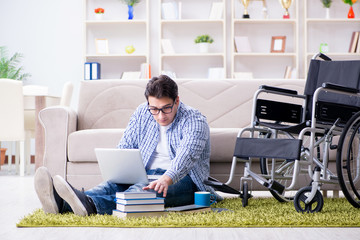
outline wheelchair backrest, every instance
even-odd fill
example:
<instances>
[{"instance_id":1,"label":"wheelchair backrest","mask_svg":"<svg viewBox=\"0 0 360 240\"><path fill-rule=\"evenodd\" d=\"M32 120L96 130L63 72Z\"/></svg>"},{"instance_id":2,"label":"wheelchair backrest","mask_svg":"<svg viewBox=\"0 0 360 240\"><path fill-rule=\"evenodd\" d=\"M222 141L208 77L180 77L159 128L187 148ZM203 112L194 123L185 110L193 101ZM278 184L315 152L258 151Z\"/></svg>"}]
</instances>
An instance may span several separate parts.
<instances>
[{"instance_id":1,"label":"wheelchair backrest","mask_svg":"<svg viewBox=\"0 0 360 240\"><path fill-rule=\"evenodd\" d=\"M306 117L307 121L311 119L312 109L313 95L316 89L322 86L322 84L328 82L352 88L360 89L360 60L342 61L322 61L313 59L310 63L307 79L304 91L304 95L307 95ZM319 100L317 104L316 115L318 120L332 122L339 117L341 118L341 122L346 122L354 112L360 111L360 98L354 97L349 95L339 94L328 92L322 92L319 96Z\"/></svg>"}]
</instances>

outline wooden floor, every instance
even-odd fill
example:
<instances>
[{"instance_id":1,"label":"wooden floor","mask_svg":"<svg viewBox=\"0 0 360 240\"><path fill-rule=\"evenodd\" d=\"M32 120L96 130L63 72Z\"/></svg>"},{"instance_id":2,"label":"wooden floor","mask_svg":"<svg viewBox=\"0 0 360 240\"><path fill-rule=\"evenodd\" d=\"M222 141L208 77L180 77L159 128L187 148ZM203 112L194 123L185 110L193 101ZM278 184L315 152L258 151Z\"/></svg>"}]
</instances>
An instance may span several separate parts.
<instances>
[{"instance_id":1,"label":"wooden floor","mask_svg":"<svg viewBox=\"0 0 360 240\"><path fill-rule=\"evenodd\" d=\"M119 239L130 240L134 239L159 240L163 240L218 239L226 240L231 239L239 239L243 240L252 239L280 239L293 240L300 239L313 240L327 239L325 240L338 239L360 239L360 228L177 228L164 228L148 229L127 228L123 229L119 228L16 228L16 223L24 216L41 207L34 190L33 181L33 174L23 177L17 177L13 171L8 172L7 166L0 169L0 240L11 240L42 239L50 240L55 239L67 240L74 239L79 240L84 239L88 240L99 239Z\"/></svg>"}]
</instances>

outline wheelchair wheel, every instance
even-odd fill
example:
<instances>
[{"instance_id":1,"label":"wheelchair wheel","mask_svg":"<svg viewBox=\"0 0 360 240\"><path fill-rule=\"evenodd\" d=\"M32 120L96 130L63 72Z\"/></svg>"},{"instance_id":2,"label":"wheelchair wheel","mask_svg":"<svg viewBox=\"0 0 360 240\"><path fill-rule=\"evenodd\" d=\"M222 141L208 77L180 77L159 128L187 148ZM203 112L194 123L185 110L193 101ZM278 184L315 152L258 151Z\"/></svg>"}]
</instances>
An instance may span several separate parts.
<instances>
[{"instance_id":1,"label":"wheelchair wheel","mask_svg":"<svg viewBox=\"0 0 360 240\"><path fill-rule=\"evenodd\" d=\"M275 176L273 180L275 180L284 186L287 187L291 184L292 180L295 161L291 161L276 159L275 162L274 167L275 165L274 171L276 172ZM270 192L274 198L280 202L284 202L293 201L296 193L295 191L285 191L282 195L273 190L269 189ZM272 167L272 159L262 158L260 158L260 163L261 173L264 175L271 175Z\"/></svg>"},{"instance_id":2,"label":"wheelchair wheel","mask_svg":"<svg viewBox=\"0 0 360 240\"><path fill-rule=\"evenodd\" d=\"M248 205L249 194L248 189L248 183L246 182L244 182L243 185L242 201L242 206L245 207Z\"/></svg>"},{"instance_id":3,"label":"wheelchair wheel","mask_svg":"<svg viewBox=\"0 0 360 240\"><path fill-rule=\"evenodd\" d=\"M306 204L305 201L310 194L312 188L313 187L309 186L300 189L295 196L294 201L294 205L297 212L306 213L310 213L319 212L322 210L323 204L324 204L322 195L318 189L316 193L313 200L310 202Z\"/></svg>"},{"instance_id":4,"label":"wheelchair wheel","mask_svg":"<svg viewBox=\"0 0 360 240\"><path fill-rule=\"evenodd\" d=\"M339 140L336 162L336 167L340 185L345 197L346 197L350 204L357 208L360 208L360 153L359 149L360 145L360 112L358 112L347 123Z\"/></svg>"}]
</instances>

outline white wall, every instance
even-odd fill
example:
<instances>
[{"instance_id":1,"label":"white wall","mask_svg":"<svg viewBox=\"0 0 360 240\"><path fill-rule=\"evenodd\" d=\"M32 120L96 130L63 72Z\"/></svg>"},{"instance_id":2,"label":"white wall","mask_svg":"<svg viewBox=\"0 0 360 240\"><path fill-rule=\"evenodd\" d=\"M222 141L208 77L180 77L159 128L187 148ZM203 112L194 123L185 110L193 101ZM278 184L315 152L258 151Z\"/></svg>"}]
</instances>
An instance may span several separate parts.
<instances>
[{"instance_id":1,"label":"white wall","mask_svg":"<svg viewBox=\"0 0 360 240\"><path fill-rule=\"evenodd\" d=\"M76 108L77 104L78 88L78 84L82 77L83 62L82 57L83 31L82 24L83 15L82 6L83 1L79 0L63 0L59 1L39 0L0 0L0 27L1 31L0 38L0 46L7 46L10 55L18 52L23 54L22 66L24 66L24 71L32 75L24 84L44 85L49 87L49 94L56 96L60 96L65 82L70 81L74 83L74 93L71 105ZM32 143L31 153L34 154L34 140ZM4 143L3 147L7 148L9 143Z\"/></svg>"},{"instance_id":2,"label":"white wall","mask_svg":"<svg viewBox=\"0 0 360 240\"><path fill-rule=\"evenodd\" d=\"M0 40L0 46L7 46L10 54L17 52L24 54L23 62L24 71L33 75L23 84L28 84L45 85L49 87L49 93L60 97L63 85L67 81L73 82L75 86L74 93L77 94L78 90L78 83L82 76L83 63L82 58L82 47L83 41L82 22L83 16L82 5L83 1L79 0L63 0L59 1L39 0L0 0L0 27L1 31ZM76 102L76 96L74 96L72 103Z\"/></svg>"}]
</instances>

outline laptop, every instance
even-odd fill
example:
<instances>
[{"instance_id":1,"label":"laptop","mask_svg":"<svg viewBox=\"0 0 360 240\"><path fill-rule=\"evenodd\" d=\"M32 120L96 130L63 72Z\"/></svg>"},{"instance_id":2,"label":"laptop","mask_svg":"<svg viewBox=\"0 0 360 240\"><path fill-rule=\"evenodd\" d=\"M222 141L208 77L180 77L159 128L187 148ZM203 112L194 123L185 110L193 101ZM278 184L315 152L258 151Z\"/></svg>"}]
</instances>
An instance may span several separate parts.
<instances>
[{"instance_id":1,"label":"laptop","mask_svg":"<svg viewBox=\"0 0 360 240\"><path fill-rule=\"evenodd\" d=\"M130 184L143 183L148 184L149 180L142 159L141 154L139 149L128 149L106 148L95 148L95 152L98 162L101 173L104 181L110 181L119 184ZM151 175L151 180L154 180L154 175Z\"/></svg>"}]
</instances>

